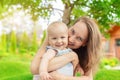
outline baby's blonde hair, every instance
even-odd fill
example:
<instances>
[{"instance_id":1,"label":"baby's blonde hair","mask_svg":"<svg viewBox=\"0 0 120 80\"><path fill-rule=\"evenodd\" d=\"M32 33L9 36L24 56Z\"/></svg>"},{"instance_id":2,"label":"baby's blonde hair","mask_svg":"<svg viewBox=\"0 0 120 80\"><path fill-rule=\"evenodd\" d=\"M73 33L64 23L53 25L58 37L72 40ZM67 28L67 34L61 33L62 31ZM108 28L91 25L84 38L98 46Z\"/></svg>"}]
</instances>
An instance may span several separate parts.
<instances>
[{"instance_id":1,"label":"baby's blonde hair","mask_svg":"<svg viewBox=\"0 0 120 80\"><path fill-rule=\"evenodd\" d=\"M67 25L65 23L58 21L54 21L56 22L53 22L48 26L47 31L48 34L55 31L59 29L59 31L62 27L63 28L67 31L68 31Z\"/></svg>"}]
</instances>

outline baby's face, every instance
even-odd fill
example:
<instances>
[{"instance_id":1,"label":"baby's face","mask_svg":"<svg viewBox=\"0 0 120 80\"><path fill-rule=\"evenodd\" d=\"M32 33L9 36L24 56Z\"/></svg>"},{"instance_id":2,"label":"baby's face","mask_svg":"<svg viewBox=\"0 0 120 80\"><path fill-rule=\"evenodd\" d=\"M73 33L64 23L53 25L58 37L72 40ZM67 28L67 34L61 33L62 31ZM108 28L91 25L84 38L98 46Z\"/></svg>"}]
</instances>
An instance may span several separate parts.
<instances>
[{"instance_id":1,"label":"baby's face","mask_svg":"<svg viewBox=\"0 0 120 80\"><path fill-rule=\"evenodd\" d=\"M50 32L52 33L49 33L48 37L49 45L55 48L62 50L66 48L68 44L68 30L67 30L62 27L63 28L56 28L55 31Z\"/></svg>"}]
</instances>

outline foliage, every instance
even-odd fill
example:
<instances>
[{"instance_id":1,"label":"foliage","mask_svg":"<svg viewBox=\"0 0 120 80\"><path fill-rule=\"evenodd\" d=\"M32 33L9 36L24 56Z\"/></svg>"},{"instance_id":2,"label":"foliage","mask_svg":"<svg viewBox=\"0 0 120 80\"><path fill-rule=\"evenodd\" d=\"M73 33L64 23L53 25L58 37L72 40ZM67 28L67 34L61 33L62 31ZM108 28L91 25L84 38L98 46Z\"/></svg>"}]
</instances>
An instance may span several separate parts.
<instances>
[{"instance_id":1,"label":"foliage","mask_svg":"<svg viewBox=\"0 0 120 80\"><path fill-rule=\"evenodd\" d=\"M10 43L10 51L11 53L15 53L16 51L17 45L16 47L17 42L16 39L16 35L15 31L13 31L11 32Z\"/></svg>"},{"instance_id":2,"label":"foliage","mask_svg":"<svg viewBox=\"0 0 120 80\"><path fill-rule=\"evenodd\" d=\"M6 46L7 48L7 41L6 34L4 32L1 36L0 34L0 42L1 46L0 44L0 49L2 52L6 52L7 50Z\"/></svg>"},{"instance_id":3,"label":"foliage","mask_svg":"<svg viewBox=\"0 0 120 80\"><path fill-rule=\"evenodd\" d=\"M36 51L38 49L37 46L37 35L36 30L33 31L32 42L32 51Z\"/></svg>"},{"instance_id":4,"label":"foliage","mask_svg":"<svg viewBox=\"0 0 120 80\"><path fill-rule=\"evenodd\" d=\"M118 7L120 2L120 1L114 0L93 0L90 4L90 8L89 12L90 12L89 16L91 16L96 19L97 19L98 23L99 21L100 27L101 32L105 34L110 27L110 25L119 25L120 23L120 7Z\"/></svg>"},{"instance_id":5,"label":"foliage","mask_svg":"<svg viewBox=\"0 0 120 80\"><path fill-rule=\"evenodd\" d=\"M100 67L102 68L106 68L106 66L113 67L119 64L119 60L116 58L105 58L101 59Z\"/></svg>"},{"instance_id":6,"label":"foliage","mask_svg":"<svg viewBox=\"0 0 120 80\"><path fill-rule=\"evenodd\" d=\"M19 53L20 54L24 54L25 53L33 55L35 54L37 50L40 45L38 44L36 31L33 32L33 35L29 35L25 32L21 34L16 34L13 30L13 32L10 33L12 34L2 34L0 37L0 58L2 56L6 56L12 53L13 54Z\"/></svg>"},{"instance_id":7,"label":"foliage","mask_svg":"<svg viewBox=\"0 0 120 80\"><path fill-rule=\"evenodd\" d=\"M67 1L62 0L64 4L70 6L68 7L73 9L69 12L71 13L70 18L71 18L70 23L71 23L76 19L81 16L88 16L94 18L98 21L100 27L99 27L101 31L104 36L108 37L110 35L105 35L108 34L107 32L111 26L112 25L119 25L120 23L120 9L119 5L120 1L114 0L91 0L93 1L89 0L73 0L75 1L69 0L71 1L67 0Z\"/></svg>"},{"instance_id":8,"label":"foliage","mask_svg":"<svg viewBox=\"0 0 120 80\"><path fill-rule=\"evenodd\" d=\"M0 2L0 6L1 10L0 8L0 14L1 14L6 11L8 11L11 6L14 5L18 5L18 4L23 6L17 8L20 9L28 10L28 14L29 12L32 16L32 17L33 20L37 20L38 18L38 16L43 16L45 18L47 15L48 17L52 7L50 4L47 4L46 1L43 0L43 1L44 2L46 3L40 3L42 2L42 0L23 0L25 1L21 0L1 0Z\"/></svg>"},{"instance_id":9,"label":"foliage","mask_svg":"<svg viewBox=\"0 0 120 80\"><path fill-rule=\"evenodd\" d=\"M63 17L60 17L65 20L67 20L65 21L69 24L74 22L73 21L77 18L81 16L88 16L96 19L99 23L100 29L103 34L106 35L107 31L110 27L111 23L113 26L113 24L118 25L120 24L120 9L119 5L120 1L118 0L61 0L63 3L64 4ZM18 4L22 7L18 7L18 9L24 9L26 12L31 14L32 15L32 19L35 20L36 20L40 17L46 18L50 18L50 15L55 11L53 10L63 11L58 9L57 9L53 7L53 5L49 4L52 2L57 0L23 0L25 1L19 0L1 0L0 3L0 14L1 14L6 11L8 11L10 7L14 5L18 5Z\"/></svg>"},{"instance_id":10,"label":"foliage","mask_svg":"<svg viewBox=\"0 0 120 80\"><path fill-rule=\"evenodd\" d=\"M46 30L43 31L43 36L41 42L40 46L41 44L42 46L42 42L43 43L45 39L47 34L46 35Z\"/></svg>"},{"instance_id":11,"label":"foliage","mask_svg":"<svg viewBox=\"0 0 120 80\"><path fill-rule=\"evenodd\" d=\"M21 53L26 53L27 51L27 49L29 45L30 41L29 42L30 38L27 36L29 35L25 32L24 31L21 35L20 44L19 45L19 49Z\"/></svg>"}]
</instances>

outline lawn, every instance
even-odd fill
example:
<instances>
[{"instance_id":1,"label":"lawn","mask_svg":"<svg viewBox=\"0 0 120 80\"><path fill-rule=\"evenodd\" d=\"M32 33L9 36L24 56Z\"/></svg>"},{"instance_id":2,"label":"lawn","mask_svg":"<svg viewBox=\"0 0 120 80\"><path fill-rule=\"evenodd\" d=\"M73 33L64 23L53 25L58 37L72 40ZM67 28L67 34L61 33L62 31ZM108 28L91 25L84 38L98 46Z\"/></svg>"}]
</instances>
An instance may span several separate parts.
<instances>
[{"instance_id":1,"label":"lawn","mask_svg":"<svg viewBox=\"0 0 120 80\"><path fill-rule=\"evenodd\" d=\"M8 57L4 57L0 58L0 80L32 80L32 74L30 72L30 59L28 59L22 56L10 56Z\"/></svg>"},{"instance_id":2,"label":"lawn","mask_svg":"<svg viewBox=\"0 0 120 80\"><path fill-rule=\"evenodd\" d=\"M120 70L111 70L101 69L103 70L99 70L96 75L94 79L95 80L120 80Z\"/></svg>"},{"instance_id":3,"label":"lawn","mask_svg":"<svg viewBox=\"0 0 120 80\"><path fill-rule=\"evenodd\" d=\"M0 80L32 80L32 74L30 72L30 63L32 58L28 56L20 56L16 55L18 56L10 56L4 57L0 57ZM97 73L95 77L94 76L94 80L120 80L120 70L112 70L100 69Z\"/></svg>"}]
</instances>

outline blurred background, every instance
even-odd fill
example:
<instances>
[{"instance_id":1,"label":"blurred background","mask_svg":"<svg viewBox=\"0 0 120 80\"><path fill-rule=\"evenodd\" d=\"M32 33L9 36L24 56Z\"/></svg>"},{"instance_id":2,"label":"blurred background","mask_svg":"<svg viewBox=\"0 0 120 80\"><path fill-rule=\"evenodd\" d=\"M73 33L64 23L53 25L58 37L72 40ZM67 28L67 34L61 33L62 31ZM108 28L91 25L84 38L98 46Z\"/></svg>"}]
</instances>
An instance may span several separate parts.
<instances>
[{"instance_id":1,"label":"blurred background","mask_svg":"<svg viewBox=\"0 0 120 80\"><path fill-rule=\"evenodd\" d=\"M99 65L99 68L96 75L94 76L94 80L120 80L120 50L120 6L119 8L120 1L118 0L0 0L0 75L1 79L0 80L32 80L32 75L30 72L30 65L31 61L39 48L42 44L45 38L46 34L46 29L48 25L49 24L54 21L62 21L64 22L69 26L67 27L71 26L76 19L82 16L88 16L95 19L99 26L102 36L102 49L101 54L102 56L101 61Z\"/></svg>"}]
</instances>

